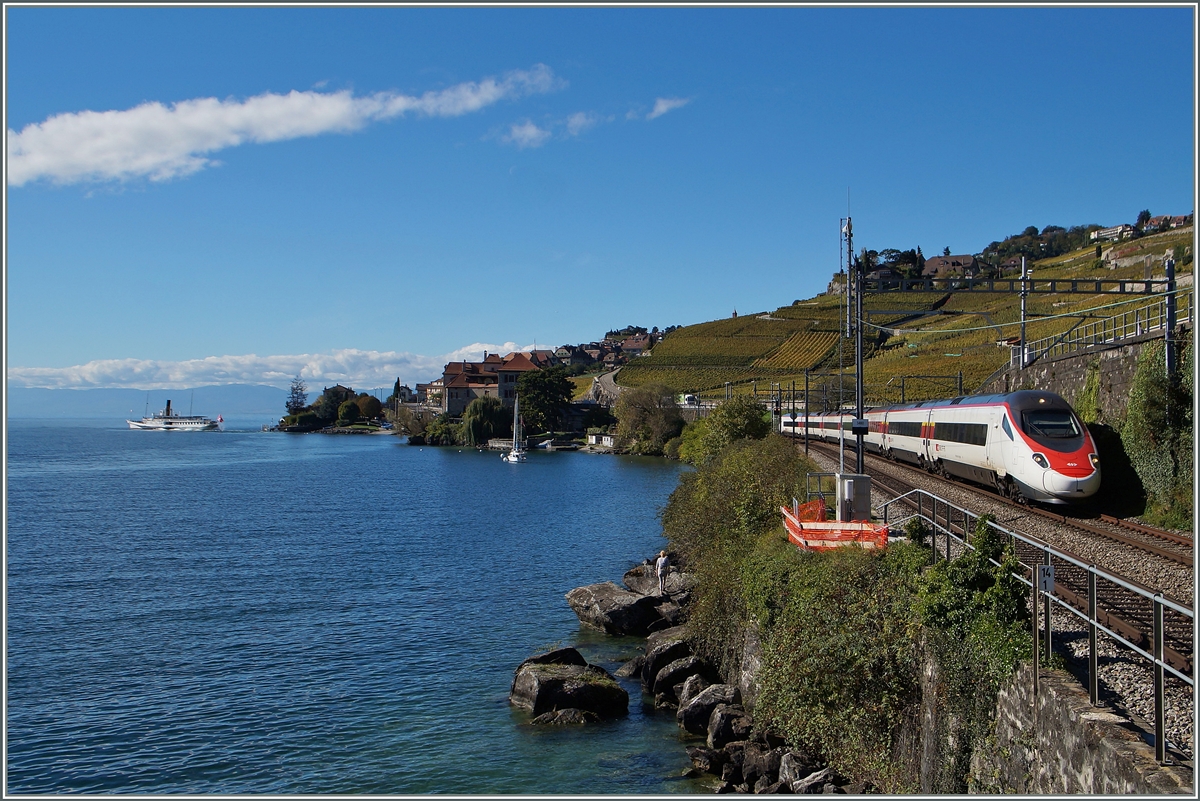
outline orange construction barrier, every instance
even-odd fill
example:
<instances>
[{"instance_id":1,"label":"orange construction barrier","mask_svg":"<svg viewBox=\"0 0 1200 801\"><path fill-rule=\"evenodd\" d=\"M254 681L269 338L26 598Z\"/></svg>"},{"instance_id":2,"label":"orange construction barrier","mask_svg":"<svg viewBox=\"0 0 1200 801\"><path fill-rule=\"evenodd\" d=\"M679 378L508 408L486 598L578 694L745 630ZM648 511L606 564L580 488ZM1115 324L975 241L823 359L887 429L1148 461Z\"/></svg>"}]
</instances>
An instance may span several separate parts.
<instances>
[{"instance_id":1,"label":"orange construction barrier","mask_svg":"<svg viewBox=\"0 0 1200 801\"><path fill-rule=\"evenodd\" d=\"M823 522L827 520L827 508L824 501L820 499L817 499L803 504L799 504L797 508L798 513L795 518L802 522Z\"/></svg>"},{"instance_id":2,"label":"orange construction barrier","mask_svg":"<svg viewBox=\"0 0 1200 801\"><path fill-rule=\"evenodd\" d=\"M881 549L887 547L889 526L857 521L825 521L823 501L801 504L799 517L786 507L780 507L790 542L807 550L820 551L853 545L868 549ZM814 503L821 503L820 520L812 521L803 519L806 513L811 513L807 508Z\"/></svg>"}]
</instances>

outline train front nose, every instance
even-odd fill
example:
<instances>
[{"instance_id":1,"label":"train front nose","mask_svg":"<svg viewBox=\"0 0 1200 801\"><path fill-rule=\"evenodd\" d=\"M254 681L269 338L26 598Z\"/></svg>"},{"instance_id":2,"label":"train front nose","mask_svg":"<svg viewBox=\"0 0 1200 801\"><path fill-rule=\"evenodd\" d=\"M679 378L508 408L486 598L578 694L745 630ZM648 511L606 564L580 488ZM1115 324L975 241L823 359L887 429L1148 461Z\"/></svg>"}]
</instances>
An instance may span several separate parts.
<instances>
[{"instance_id":1,"label":"train front nose","mask_svg":"<svg viewBox=\"0 0 1200 801\"><path fill-rule=\"evenodd\" d=\"M1065 501L1077 501L1093 496L1099 489L1101 477L1098 467L1090 475L1082 477L1071 476L1054 470L1045 470L1043 476L1043 487L1048 494Z\"/></svg>"}]
</instances>

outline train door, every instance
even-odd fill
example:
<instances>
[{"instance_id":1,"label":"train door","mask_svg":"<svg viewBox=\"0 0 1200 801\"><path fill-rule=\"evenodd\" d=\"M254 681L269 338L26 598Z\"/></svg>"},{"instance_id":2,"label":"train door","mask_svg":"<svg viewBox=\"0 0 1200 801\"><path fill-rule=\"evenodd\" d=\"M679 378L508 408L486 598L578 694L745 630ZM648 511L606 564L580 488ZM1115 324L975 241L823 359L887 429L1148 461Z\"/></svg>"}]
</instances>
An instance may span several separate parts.
<instances>
[{"instance_id":1,"label":"train door","mask_svg":"<svg viewBox=\"0 0 1200 801\"><path fill-rule=\"evenodd\" d=\"M993 471L999 474L1004 472L1005 458L1005 450L1011 441L1004 433L1000 422L1003 417L1003 408L993 411L988 422L988 428L985 446L985 468Z\"/></svg>"},{"instance_id":2,"label":"train door","mask_svg":"<svg viewBox=\"0 0 1200 801\"><path fill-rule=\"evenodd\" d=\"M1018 479L1023 478L1024 470L1024 449L1021 441L1014 430L1007 408L1001 408L1001 430L1004 436L1004 461L1008 474Z\"/></svg>"},{"instance_id":3,"label":"train door","mask_svg":"<svg viewBox=\"0 0 1200 801\"><path fill-rule=\"evenodd\" d=\"M925 462L926 466L933 466L933 461L936 457L933 437L934 433L933 410L929 408L923 416L922 427L921 454Z\"/></svg>"}]
</instances>

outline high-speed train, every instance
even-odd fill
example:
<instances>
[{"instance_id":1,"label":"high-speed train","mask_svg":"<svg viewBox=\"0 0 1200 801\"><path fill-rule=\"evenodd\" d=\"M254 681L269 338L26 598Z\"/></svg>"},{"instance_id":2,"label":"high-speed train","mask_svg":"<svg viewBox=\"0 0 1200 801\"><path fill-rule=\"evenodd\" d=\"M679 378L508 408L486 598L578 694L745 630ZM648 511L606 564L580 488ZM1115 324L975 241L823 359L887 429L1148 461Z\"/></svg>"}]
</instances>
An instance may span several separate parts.
<instances>
[{"instance_id":1,"label":"high-speed train","mask_svg":"<svg viewBox=\"0 0 1200 801\"><path fill-rule=\"evenodd\" d=\"M1101 479L1099 459L1093 438L1064 399L1057 394L1031 389L1004 394L968 396L874 408L865 413L868 426L863 448L895 460L906 461L945 476L956 476L991 487L1012 498L1059 504L1079 502L1098 492ZM807 418L808 436L835 442L843 436L848 443L854 442L852 429L853 413L812 414ZM782 415L781 433L802 437L807 422L804 413Z\"/></svg>"}]
</instances>

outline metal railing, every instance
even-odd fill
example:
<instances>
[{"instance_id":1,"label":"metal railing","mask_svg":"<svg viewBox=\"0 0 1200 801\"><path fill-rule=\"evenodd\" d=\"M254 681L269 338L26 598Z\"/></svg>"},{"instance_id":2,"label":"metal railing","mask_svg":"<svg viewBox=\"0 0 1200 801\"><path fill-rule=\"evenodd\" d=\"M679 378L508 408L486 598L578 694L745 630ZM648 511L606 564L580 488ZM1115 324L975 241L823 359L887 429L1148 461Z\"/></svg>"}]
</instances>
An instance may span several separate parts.
<instances>
[{"instance_id":1,"label":"metal railing","mask_svg":"<svg viewBox=\"0 0 1200 801\"><path fill-rule=\"evenodd\" d=\"M1112 343L1165 329L1168 318L1166 303L1174 303L1176 324L1190 324L1194 318L1194 294L1191 290L1180 292L1155 304L1138 308L1096 321L1079 324L1065 333L1028 342L1025 347L1028 355L1026 366L1040 359L1058 357L1101 344ZM1013 346L1010 359L1011 365L1015 366L1020 364L1020 346Z\"/></svg>"},{"instance_id":2,"label":"metal railing","mask_svg":"<svg viewBox=\"0 0 1200 801\"><path fill-rule=\"evenodd\" d=\"M1194 613L1192 609L1138 586L1037 539L1011 530L990 520L987 525L1013 543L1020 542L1042 553L1037 565L1023 565L1030 573L1017 572L1012 575L1031 589L1033 601L1034 675L1035 695L1037 690L1039 640L1044 643L1044 654L1048 657L1051 651L1052 633L1050 612L1052 602L1087 624L1089 635L1089 688L1092 705L1099 705L1098 659L1097 636L1103 632L1125 647L1144 657L1152 665L1155 714L1155 747L1157 761L1166 763L1165 706L1165 678L1168 673L1194 688L1194 678L1175 667L1166 660L1164 615L1168 612L1186 619L1194 627ZM952 541L961 555L966 549L975 550L967 539L982 516L923 490L915 489L883 504L875 510L887 525L891 507L898 502L916 506L916 512L889 524L896 528L912 518L919 518L933 527L933 559L952 558ZM1153 608L1153 633L1149 651L1116 630L1107 614L1101 615L1097 601L1098 587L1105 583L1118 587L1139 596ZM1086 612L1082 612L1057 595L1053 583L1053 566L1056 562L1086 570L1088 583ZM1044 599L1043 631L1039 633L1037 602L1039 594ZM944 537L944 552L939 552L938 533ZM1049 584L1038 580L1049 572ZM997 567L1001 564L995 560L989 560Z\"/></svg>"}]
</instances>

